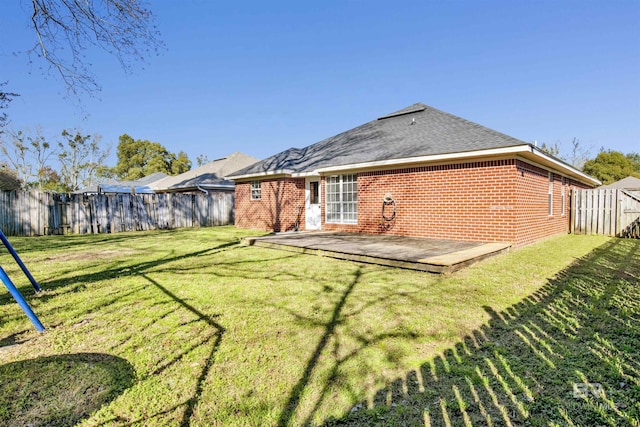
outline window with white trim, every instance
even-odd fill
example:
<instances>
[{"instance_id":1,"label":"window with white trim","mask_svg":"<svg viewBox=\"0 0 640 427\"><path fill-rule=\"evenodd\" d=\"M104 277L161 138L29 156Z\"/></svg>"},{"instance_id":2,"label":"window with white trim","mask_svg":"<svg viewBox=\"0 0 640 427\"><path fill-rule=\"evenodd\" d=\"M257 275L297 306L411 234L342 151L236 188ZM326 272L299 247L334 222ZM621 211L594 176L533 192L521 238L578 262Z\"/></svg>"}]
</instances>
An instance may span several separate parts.
<instances>
[{"instance_id":1,"label":"window with white trim","mask_svg":"<svg viewBox=\"0 0 640 427\"><path fill-rule=\"evenodd\" d=\"M548 175L549 182L548 189L548 215L551 216L553 215L553 181L554 177L552 172L549 172Z\"/></svg>"},{"instance_id":2,"label":"window with white trim","mask_svg":"<svg viewBox=\"0 0 640 427\"><path fill-rule=\"evenodd\" d=\"M357 224L357 175L352 174L348 175L336 175L327 177L326 182L326 223L333 223Z\"/></svg>"},{"instance_id":3,"label":"window with white trim","mask_svg":"<svg viewBox=\"0 0 640 427\"><path fill-rule=\"evenodd\" d=\"M561 179L561 215L564 216L567 214L565 212L566 208L566 204L565 187L566 181L564 175Z\"/></svg>"},{"instance_id":4,"label":"window with white trim","mask_svg":"<svg viewBox=\"0 0 640 427\"><path fill-rule=\"evenodd\" d=\"M251 200L261 200L261 181L251 181Z\"/></svg>"}]
</instances>

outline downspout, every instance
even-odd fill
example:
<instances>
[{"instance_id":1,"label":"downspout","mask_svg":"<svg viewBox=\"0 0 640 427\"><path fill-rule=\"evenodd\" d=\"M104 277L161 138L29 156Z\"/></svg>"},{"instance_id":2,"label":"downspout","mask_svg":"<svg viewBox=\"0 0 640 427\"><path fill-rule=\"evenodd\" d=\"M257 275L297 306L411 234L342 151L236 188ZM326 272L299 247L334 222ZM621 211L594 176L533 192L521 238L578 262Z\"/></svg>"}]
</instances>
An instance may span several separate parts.
<instances>
[{"instance_id":1,"label":"downspout","mask_svg":"<svg viewBox=\"0 0 640 427\"><path fill-rule=\"evenodd\" d=\"M197 189L203 192L207 195L209 194L208 190L204 189L206 188L201 187L201 185L197 185Z\"/></svg>"}]
</instances>

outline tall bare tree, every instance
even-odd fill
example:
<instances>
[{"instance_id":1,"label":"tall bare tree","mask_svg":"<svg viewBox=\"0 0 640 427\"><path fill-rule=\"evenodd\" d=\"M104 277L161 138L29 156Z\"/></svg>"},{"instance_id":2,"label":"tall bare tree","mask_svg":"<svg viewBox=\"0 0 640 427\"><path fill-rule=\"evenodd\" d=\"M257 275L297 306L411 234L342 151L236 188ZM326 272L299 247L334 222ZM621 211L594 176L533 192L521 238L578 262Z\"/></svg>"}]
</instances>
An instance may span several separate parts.
<instances>
[{"instance_id":1,"label":"tall bare tree","mask_svg":"<svg viewBox=\"0 0 640 427\"><path fill-rule=\"evenodd\" d=\"M62 183L71 191L75 191L81 188L95 184L101 168L105 167L104 163L108 156L111 146L104 149L99 144L101 137L98 135L84 135L78 131L69 131L65 130L61 133L65 141L58 143L59 150L58 157L61 167L60 172Z\"/></svg>"},{"instance_id":2,"label":"tall bare tree","mask_svg":"<svg viewBox=\"0 0 640 427\"><path fill-rule=\"evenodd\" d=\"M568 161L572 165L581 170L582 170L585 164L590 158L590 148L584 146L577 137L574 137L571 143L570 153Z\"/></svg>"},{"instance_id":3,"label":"tall bare tree","mask_svg":"<svg viewBox=\"0 0 640 427\"><path fill-rule=\"evenodd\" d=\"M16 172L17 177L21 180L23 188L34 187L42 189L43 178L40 173L45 169L50 158L54 154L54 149L42 134L39 128L34 133L21 131L15 132L8 132L10 139L6 140L0 140L0 153L5 160Z\"/></svg>"},{"instance_id":4,"label":"tall bare tree","mask_svg":"<svg viewBox=\"0 0 640 427\"><path fill-rule=\"evenodd\" d=\"M205 154L200 154L196 157L196 161L197 167L198 167L202 166L210 162L207 155Z\"/></svg>"},{"instance_id":5,"label":"tall bare tree","mask_svg":"<svg viewBox=\"0 0 640 427\"><path fill-rule=\"evenodd\" d=\"M16 134L12 134L11 142L0 141L0 151L7 162L15 172L17 177L21 182L24 188L33 177L33 167L30 156L30 149L22 134L20 132Z\"/></svg>"}]
</instances>

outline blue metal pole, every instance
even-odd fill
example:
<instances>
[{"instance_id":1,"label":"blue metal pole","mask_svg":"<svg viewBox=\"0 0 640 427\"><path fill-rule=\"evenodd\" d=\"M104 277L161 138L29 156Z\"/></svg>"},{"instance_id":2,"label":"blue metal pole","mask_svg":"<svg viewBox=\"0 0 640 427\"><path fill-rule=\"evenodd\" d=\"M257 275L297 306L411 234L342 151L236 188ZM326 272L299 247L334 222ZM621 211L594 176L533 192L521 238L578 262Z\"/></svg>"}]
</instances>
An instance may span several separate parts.
<instances>
[{"instance_id":1,"label":"blue metal pole","mask_svg":"<svg viewBox=\"0 0 640 427\"><path fill-rule=\"evenodd\" d=\"M43 332L45 329L44 327L30 307L21 294L12 282L2 267L0 267L0 278L7 288L13 297L20 306L25 313L29 318L39 332Z\"/></svg>"},{"instance_id":2,"label":"blue metal pole","mask_svg":"<svg viewBox=\"0 0 640 427\"><path fill-rule=\"evenodd\" d=\"M29 271L20 258L2 231L0 229L0 239L11 254L24 273L30 281L33 286L37 292L41 292L42 289L40 287Z\"/></svg>"}]
</instances>

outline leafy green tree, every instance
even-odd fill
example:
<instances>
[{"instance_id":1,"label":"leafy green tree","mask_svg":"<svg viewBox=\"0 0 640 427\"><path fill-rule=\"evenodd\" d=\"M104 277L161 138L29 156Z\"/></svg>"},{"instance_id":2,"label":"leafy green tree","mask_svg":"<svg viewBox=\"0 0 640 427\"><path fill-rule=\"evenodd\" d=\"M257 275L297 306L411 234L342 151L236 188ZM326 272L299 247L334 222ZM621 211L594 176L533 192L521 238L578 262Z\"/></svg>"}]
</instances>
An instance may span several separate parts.
<instances>
[{"instance_id":1,"label":"leafy green tree","mask_svg":"<svg viewBox=\"0 0 640 427\"><path fill-rule=\"evenodd\" d=\"M584 165L583 171L588 174L598 179L604 184L609 184L629 176L635 176L640 177L640 170L637 170L634 161L636 154L626 155L618 151L608 150L606 151L602 150L594 159L586 161Z\"/></svg>"},{"instance_id":2,"label":"leafy green tree","mask_svg":"<svg viewBox=\"0 0 640 427\"><path fill-rule=\"evenodd\" d=\"M152 142L147 140L136 140L126 134L119 136L119 143L117 149L117 154L118 162L113 171L118 178L128 180L133 180L142 178L156 172L162 172L175 175L190 170L191 166L191 162L186 154L182 151L177 155L168 151L164 146L156 142Z\"/></svg>"},{"instance_id":3,"label":"leafy green tree","mask_svg":"<svg viewBox=\"0 0 640 427\"><path fill-rule=\"evenodd\" d=\"M38 181L39 191L65 192L71 190L62 183L62 179L58 172L53 169L50 166L46 166L38 171Z\"/></svg>"},{"instance_id":4,"label":"leafy green tree","mask_svg":"<svg viewBox=\"0 0 640 427\"><path fill-rule=\"evenodd\" d=\"M177 175L189 171L191 168L192 164L187 155L184 151L180 151L176 159L172 162L171 166L173 175Z\"/></svg>"},{"instance_id":5,"label":"leafy green tree","mask_svg":"<svg viewBox=\"0 0 640 427\"><path fill-rule=\"evenodd\" d=\"M58 143L59 150L58 157L61 167L60 173L62 184L70 191L76 191L83 187L91 186L96 183L99 171L104 168L104 163L110 152L110 147L103 149L100 145L101 136L97 135L84 135L78 131L70 131L64 130L62 134L64 141Z\"/></svg>"},{"instance_id":6,"label":"leafy green tree","mask_svg":"<svg viewBox=\"0 0 640 427\"><path fill-rule=\"evenodd\" d=\"M631 160L635 172L640 173L640 154L638 153L633 152L628 154L627 153L627 157Z\"/></svg>"}]
</instances>

